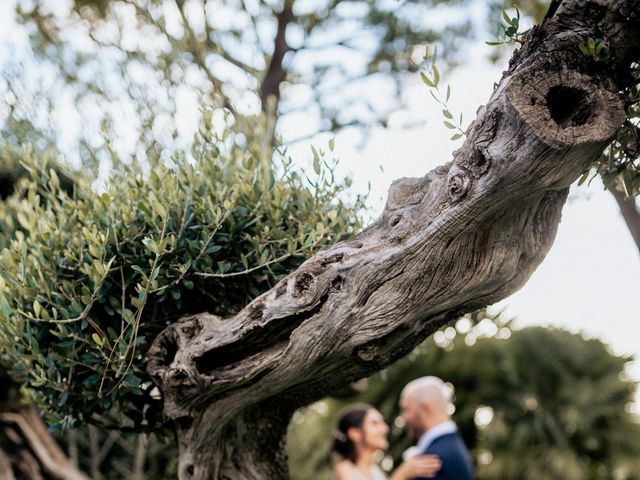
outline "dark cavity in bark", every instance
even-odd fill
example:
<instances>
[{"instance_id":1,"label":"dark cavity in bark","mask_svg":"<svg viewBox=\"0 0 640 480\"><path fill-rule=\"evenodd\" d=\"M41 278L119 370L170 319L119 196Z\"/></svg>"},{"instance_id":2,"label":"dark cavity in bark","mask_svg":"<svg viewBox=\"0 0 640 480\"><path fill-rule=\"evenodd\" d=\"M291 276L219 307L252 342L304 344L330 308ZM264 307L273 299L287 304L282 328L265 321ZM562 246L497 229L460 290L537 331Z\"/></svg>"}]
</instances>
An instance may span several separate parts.
<instances>
[{"instance_id":1,"label":"dark cavity in bark","mask_svg":"<svg viewBox=\"0 0 640 480\"><path fill-rule=\"evenodd\" d=\"M320 300L314 308L294 315L272 320L265 326L260 328L255 328L237 341L209 351L195 359L195 365L198 372L205 375L209 375L218 369L241 362L244 359L250 357L263 351L270 346L274 346L289 341L291 335L298 326L319 312L328 299L328 292Z\"/></svg>"},{"instance_id":2,"label":"dark cavity in bark","mask_svg":"<svg viewBox=\"0 0 640 480\"><path fill-rule=\"evenodd\" d=\"M551 117L560 127L564 128L583 125L587 123L593 115L593 111L592 106L588 100L587 95L585 91L577 88L565 86L554 86L549 91L546 98Z\"/></svg>"}]
</instances>

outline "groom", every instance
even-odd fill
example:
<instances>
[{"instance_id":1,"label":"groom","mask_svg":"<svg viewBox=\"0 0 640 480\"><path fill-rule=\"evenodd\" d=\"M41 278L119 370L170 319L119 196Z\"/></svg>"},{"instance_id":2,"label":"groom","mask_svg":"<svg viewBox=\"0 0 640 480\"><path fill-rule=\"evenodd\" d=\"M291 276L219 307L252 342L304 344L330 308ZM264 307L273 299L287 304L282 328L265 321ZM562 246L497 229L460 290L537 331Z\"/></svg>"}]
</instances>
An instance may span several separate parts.
<instances>
[{"instance_id":1,"label":"groom","mask_svg":"<svg viewBox=\"0 0 640 480\"><path fill-rule=\"evenodd\" d=\"M441 469L433 478L437 480L474 480L473 467L469 453L462 439L458 433L456 425L451 419L448 410L450 403L450 395L443 381L437 377L427 376L415 380L406 385L401 394L400 400L401 414L409 434L419 440L417 446L407 452L410 456L417 454L434 454L438 456L442 463Z\"/></svg>"}]
</instances>

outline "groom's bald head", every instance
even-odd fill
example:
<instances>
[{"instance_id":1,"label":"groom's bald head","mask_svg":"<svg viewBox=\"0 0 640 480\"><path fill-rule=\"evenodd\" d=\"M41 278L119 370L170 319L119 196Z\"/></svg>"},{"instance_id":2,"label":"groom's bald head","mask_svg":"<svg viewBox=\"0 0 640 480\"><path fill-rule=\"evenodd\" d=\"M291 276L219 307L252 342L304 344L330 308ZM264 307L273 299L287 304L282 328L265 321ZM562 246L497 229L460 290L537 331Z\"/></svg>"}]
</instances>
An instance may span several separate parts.
<instances>
[{"instance_id":1,"label":"groom's bald head","mask_svg":"<svg viewBox=\"0 0 640 480\"><path fill-rule=\"evenodd\" d=\"M433 426L450 418L448 412L451 401L451 394L450 390L447 386L440 378L432 376L426 376L414 380L405 386L400 397L400 404L402 411L402 416L408 429L412 435L418 437Z\"/></svg>"},{"instance_id":2,"label":"groom's bald head","mask_svg":"<svg viewBox=\"0 0 640 480\"><path fill-rule=\"evenodd\" d=\"M440 378L433 376L426 376L414 380L406 385L401 394L401 399L405 398L409 401L419 404L424 403L430 404L435 409L440 410L446 413L450 400L451 395L446 385Z\"/></svg>"}]
</instances>

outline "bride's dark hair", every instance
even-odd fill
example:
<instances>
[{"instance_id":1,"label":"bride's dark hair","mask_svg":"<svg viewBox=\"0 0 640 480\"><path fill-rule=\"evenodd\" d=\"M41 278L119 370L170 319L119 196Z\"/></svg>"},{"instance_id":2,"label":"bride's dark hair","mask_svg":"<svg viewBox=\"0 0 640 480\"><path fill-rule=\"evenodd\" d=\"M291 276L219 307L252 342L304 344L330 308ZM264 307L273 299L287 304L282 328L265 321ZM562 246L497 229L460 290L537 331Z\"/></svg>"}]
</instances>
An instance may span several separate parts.
<instances>
[{"instance_id":1,"label":"bride's dark hair","mask_svg":"<svg viewBox=\"0 0 640 480\"><path fill-rule=\"evenodd\" d=\"M338 422L337 430L334 436L332 450L353 463L357 461L357 454L354 442L348 436L348 430L351 428L361 428L363 424L366 415L369 410L374 407L366 404L359 404L350 407L342 414Z\"/></svg>"}]
</instances>

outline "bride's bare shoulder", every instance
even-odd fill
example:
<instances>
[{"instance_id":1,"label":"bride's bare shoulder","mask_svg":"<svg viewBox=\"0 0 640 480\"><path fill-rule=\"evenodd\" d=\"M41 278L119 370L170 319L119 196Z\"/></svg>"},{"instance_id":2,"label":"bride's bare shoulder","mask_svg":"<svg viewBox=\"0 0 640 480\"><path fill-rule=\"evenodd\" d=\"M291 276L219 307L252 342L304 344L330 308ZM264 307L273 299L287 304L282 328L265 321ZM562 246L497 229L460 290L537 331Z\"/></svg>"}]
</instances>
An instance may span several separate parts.
<instances>
[{"instance_id":1,"label":"bride's bare shoulder","mask_svg":"<svg viewBox=\"0 0 640 480\"><path fill-rule=\"evenodd\" d=\"M333 474L333 480L352 480L354 471L354 466L351 461L345 460L340 460L334 467Z\"/></svg>"}]
</instances>

